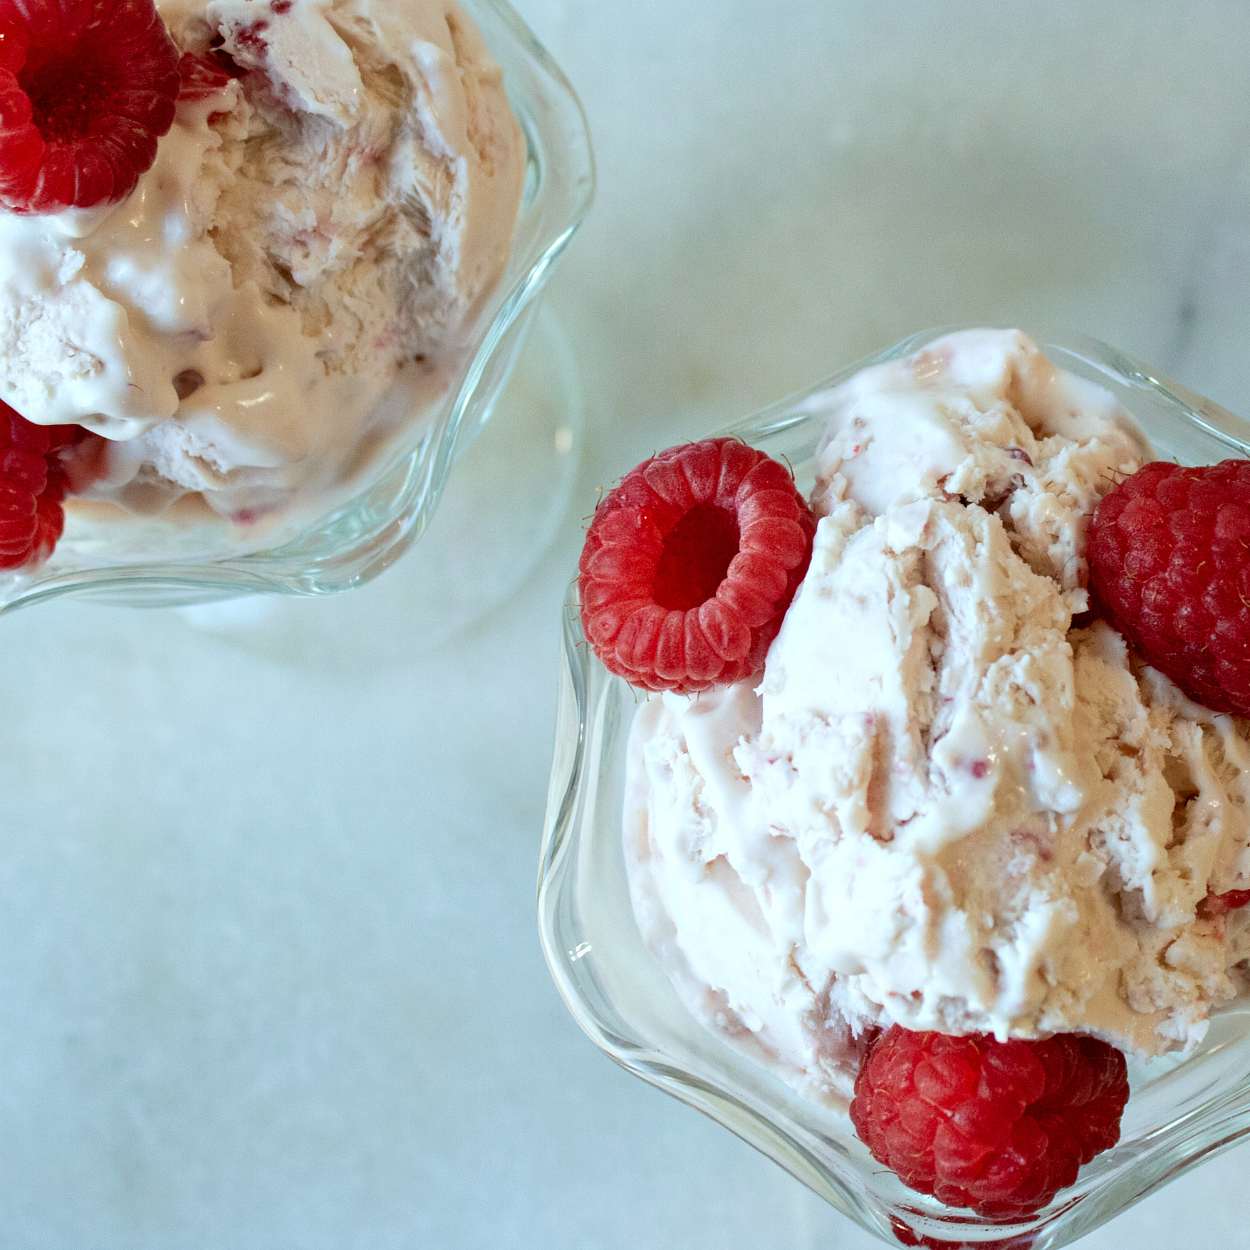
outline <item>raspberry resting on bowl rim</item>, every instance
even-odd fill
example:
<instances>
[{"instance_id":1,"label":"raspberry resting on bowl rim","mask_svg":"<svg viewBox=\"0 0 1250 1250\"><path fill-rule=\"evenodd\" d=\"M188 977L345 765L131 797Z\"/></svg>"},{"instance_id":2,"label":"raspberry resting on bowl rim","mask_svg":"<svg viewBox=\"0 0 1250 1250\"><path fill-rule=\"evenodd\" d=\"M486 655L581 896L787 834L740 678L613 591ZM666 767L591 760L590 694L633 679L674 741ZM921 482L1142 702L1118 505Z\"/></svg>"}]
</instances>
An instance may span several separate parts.
<instances>
[{"instance_id":1,"label":"raspberry resting on bowl rim","mask_svg":"<svg viewBox=\"0 0 1250 1250\"><path fill-rule=\"evenodd\" d=\"M61 456L88 435L85 429L74 425L44 426L32 424L0 400L0 570L20 569L44 562L52 552L64 529L63 501L68 489L68 478Z\"/></svg>"},{"instance_id":2,"label":"raspberry resting on bowl rim","mask_svg":"<svg viewBox=\"0 0 1250 1250\"><path fill-rule=\"evenodd\" d=\"M1103 497L1090 522L1087 550L1095 608L1127 639L1149 664L1163 672L1193 700L1217 712L1250 715L1250 460L1229 459L1210 466L1186 467L1166 462L1150 462Z\"/></svg>"},{"instance_id":3,"label":"raspberry resting on bowl rim","mask_svg":"<svg viewBox=\"0 0 1250 1250\"><path fill-rule=\"evenodd\" d=\"M1129 1095L1126 1062L1120 1050L1089 1036L1065 1034L1038 1041L998 1041L987 1035L952 1036L933 1032L911 1032L895 1024L874 1042L857 1077L850 1115L856 1131L876 1159L892 1169L908 1187L933 1196L949 1206L969 1207L984 1218L1021 1219L1031 1215L1076 1181L1079 1167L1118 1142L1121 1116Z\"/></svg>"},{"instance_id":4,"label":"raspberry resting on bowl rim","mask_svg":"<svg viewBox=\"0 0 1250 1250\"><path fill-rule=\"evenodd\" d=\"M723 437L671 448L637 466L597 505L579 562L581 621L587 638L608 670L647 690L694 693L717 684L742 680L758 670L810 559L815 522L787 467L734 438Z\"/></svg>"},{"instance_id":5,"label":"raspberry resting on bowl rim","mask_svg":"<svg viewBox=\"0 0 1250 1250\"><path fill-rule=\"evenodd\" d=\"M43 214L119 201L129 195L155 158L158 139L172 127L180 84L179 54L151 0L0 0L0 203L13 212Z\"/></svg>"}]
</instances>

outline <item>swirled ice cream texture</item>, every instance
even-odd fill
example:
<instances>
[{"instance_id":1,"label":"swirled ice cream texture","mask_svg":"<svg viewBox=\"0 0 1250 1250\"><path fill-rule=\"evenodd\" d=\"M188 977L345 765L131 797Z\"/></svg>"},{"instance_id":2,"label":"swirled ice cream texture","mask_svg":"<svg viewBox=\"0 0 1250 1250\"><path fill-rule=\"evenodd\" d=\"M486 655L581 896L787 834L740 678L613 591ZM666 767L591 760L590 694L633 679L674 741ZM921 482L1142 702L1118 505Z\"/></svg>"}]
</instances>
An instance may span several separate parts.
<instances>
[{"instance_id":1,"label":"swirled ice cream texture","mask_svg":"<svg viewBox=\"0 0 1250 1250\"><path fill-rule=\"evenodd\" d=\"M507 259L525 173L525 143L504 95L501 71L454 0L163 0L158 9L183 52L228 54L241 75L208 99L180 101L176 121L130 199L108 211L33 218L0 213L0 397L35 423L81 423L111 441L97 493L141 511L159 510L184 492L201 492L222 513L254 511L335 478L377 431L383 396L399 382L426 405L447 387Z\"/></svg>"},{"instance_id":2,"label":"swirled ice cream texture","mask_svg":"<svg viewBox=\"0 0 1250 1250\"><path fill-rule=\"evenodd\" d=\"M1081 1031L1147 1056L1200 1040L1210 1009L1244 990L1250 926L1241 911L1215 915L1206 897L1250 885L1250 754L1243 723L1196 706L1134 656L1112 629L1085 616L1084 530L1098 498L1142 462L1146 449L1108 393L1056 370L1022 334L984 331L948 335L915 356L867 370L809 405L830 418L813 499L820 518L811 566L769 653L762 680L692 698L655 696L638 712L631 741L625 843L634 907L642 933L697 1016L755 1049L802 1091L839 1105L849 1096L862 1045L878 1025L1027 1037Z\"/></svg>"}]
</instances>

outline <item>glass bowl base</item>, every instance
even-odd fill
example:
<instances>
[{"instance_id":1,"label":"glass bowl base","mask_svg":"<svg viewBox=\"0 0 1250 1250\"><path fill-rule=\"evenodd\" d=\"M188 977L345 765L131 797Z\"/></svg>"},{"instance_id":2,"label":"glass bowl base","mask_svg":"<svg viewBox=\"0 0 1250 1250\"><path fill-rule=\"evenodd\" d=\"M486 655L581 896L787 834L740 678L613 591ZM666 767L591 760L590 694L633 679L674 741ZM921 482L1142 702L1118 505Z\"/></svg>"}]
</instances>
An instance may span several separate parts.
<instances>
[{"instance_id":1,"label":"glass bowl base","mask_svg":"<svg viewBox=\"0 0 1250 1250\"><path fill-rule=\"evenodd\" d=\"M370 583L347 593L305 598L280 595L254 595L180 608L180 615L193 627L257 655L287 663L350 673L396 667L465 633L518 589L550 544L568 508L582 453L584 424L581 390L575 361L556 318L543 307L489 421L455 467L429 526L402 560Z\"/></svg>"}]
</instances>

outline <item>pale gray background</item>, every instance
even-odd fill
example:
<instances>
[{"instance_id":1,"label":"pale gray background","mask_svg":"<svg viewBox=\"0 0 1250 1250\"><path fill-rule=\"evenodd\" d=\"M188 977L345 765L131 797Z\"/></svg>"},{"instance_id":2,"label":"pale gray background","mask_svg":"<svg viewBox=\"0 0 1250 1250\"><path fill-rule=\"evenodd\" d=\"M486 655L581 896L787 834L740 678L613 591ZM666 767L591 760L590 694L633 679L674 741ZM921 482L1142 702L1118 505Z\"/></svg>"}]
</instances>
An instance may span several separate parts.
<instances>
[{"instance_id":1,"label":"pale gray background","mask_svg":"<svg viewBox=\"0 0 1250 1250\"><path fill-rule=\"evenodd\" d=\"M184 617L59 604L4 619L0 693L0 1244L8 1248L549 1248L556 1250L820 1250L876 1244L721 1129L618 1071L579 1034L550 986L534 934L534 880L554 721L557 615L595 488L678 435L699 435L918 327L957 321L1066 323L1124 347L1233 408L1250 412L1250 146L1250 10L1243 3L959 2L521 0L519 7L580 89L598 143L600 199L549 296L583 363L592 445L563 536L521 593L476 632L434 653L413 635L410 663L345 674L255 657L195 629ZM1171 1250L1194 1224L1224 1247L1250 1247L1244 1200L1250 1156L1245 1146L1187 1176L1082 1244ZM406 621L380 607L372 628L393 637Z\"/></svg>"}]
</instances>

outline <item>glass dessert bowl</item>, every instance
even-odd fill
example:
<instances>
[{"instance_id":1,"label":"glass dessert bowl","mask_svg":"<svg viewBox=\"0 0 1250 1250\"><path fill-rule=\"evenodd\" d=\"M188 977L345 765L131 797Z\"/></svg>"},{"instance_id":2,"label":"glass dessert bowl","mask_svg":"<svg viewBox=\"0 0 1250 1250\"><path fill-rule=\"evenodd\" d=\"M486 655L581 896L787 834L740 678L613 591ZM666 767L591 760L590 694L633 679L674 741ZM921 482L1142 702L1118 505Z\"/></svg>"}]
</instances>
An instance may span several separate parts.
<instances>
[{"instance_id":1,"label":"glass dessert bowl","mask_svg":"<svg viewBox=\"0 0 1250 1250\"><path fill-rule=\"evenodd\" d=\"M931 1245L1059 1246L1074 1240L1250 1130L1250 1010L1244 997L1213 1013L1208 1033L1192 1052L1129 1064L1131 1092L1117 1145L1082 1168L1077 1182L1027 1219L994 1222L907 1189L856 1137L848 1116L800 1095L760 1060L701 1023L683 1003L664 965L648 950L635 920L623 847L627 745L641 697L622 680L609 674L584 641L578 608L571 598L565 609L563 674L539 885L540 930L549 965L565 1002L591 1039L622 1066L716 1119L769 1156L858 1223L887 1241ZM1158 458L1200 465L1250 453L1250 425L1093 339L1038 335L1038 343L1053 364L1110 392L1136 421ZM827 427L827 415L813 398L871 364L904 358L949 331L937 330L916 335L779 403L727 431L792 467L803 495L814 485L816 449Z\"/></svg>"},{"instance_id":2,"label":"glass dessert bowl","mask_svg":"<svg viewBox=\"0 0 1250 1250\"><path fill-rule=\"evenodd\" d=\"M500 0L470 0L463 6L504 75L504 88L524 141L524 181L516 223L502 276L473 312L469 332L438 363L414 367L386 392L370 416L364 433L332 478L253 518L244 507L225 519L200 506L194 493L157 516L129 515L114 504L69 497L64 534L50 558L38 566L0 575L0 611L71 592L111 602L163 605L200 603L255 592L315 595L359 586L392 563L422 534L442 495L449 472L489 420L526 345L544 283L589 208L594 192L593 160L584 116L571 86L512 9Z\"/></svg>"}]
</instances>

